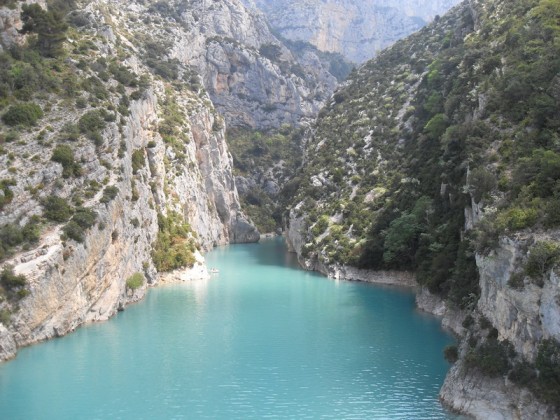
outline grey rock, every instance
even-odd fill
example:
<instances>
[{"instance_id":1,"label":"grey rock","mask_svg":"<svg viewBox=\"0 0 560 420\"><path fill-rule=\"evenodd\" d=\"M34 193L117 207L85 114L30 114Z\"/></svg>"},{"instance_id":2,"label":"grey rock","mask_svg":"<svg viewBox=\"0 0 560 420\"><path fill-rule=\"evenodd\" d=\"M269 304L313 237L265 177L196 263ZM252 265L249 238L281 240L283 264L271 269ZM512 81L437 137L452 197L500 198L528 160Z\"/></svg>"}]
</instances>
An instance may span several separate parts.
<instances>
[{"instance_id":1,"label":"grey rock","mask_svg":"<svg viewBox=\"0 0 560 420\"><path fill-rule=\"evenodd\" d=\"M459 0L339 0L243 0L248 6L260 10L267 16L273 28L286 38L295 41L306 41L316 46L319 50L340 53L352 61L360 63L374 56L377 52L417 30L430 21L438 14L442 14L458 3Z\"/></svg>"},{"instance_id":2,"label":"grey rock","mask_svg":"<svg viewBox=\"0 0 560 420\"><path fill-rule=\"evenodd\" d=\"M0 323L0 361L4 361L15 357L17 349L16 344L10 332L4 325Z\"/></svg>"}]
</instances>

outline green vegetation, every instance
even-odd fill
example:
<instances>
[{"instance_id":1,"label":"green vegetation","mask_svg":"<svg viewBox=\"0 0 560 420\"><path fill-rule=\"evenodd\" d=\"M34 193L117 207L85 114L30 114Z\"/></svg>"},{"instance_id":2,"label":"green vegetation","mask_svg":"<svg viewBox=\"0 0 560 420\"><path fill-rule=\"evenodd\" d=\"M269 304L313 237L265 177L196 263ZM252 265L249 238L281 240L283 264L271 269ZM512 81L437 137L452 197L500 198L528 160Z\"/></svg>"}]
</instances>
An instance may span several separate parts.
<instances>
[{"instance_id":1,"label":"green vegetation","mask_svg":"<svg viewBox=\"0 0 560 420\"><path fill-rule=\"evenodd\" d=\"M134 273L134 274L127 278L126 283L126 287L131 290L135 290L143 286L145 281L144 275L139 272Z\"/></svg>"},{"instance_id":2,"label":"green vegetation","mask_svg":"<svg viewBox=\"0 0 560 420\"><path fill-rule=\"evenodd\" d=\"M132 168L133 174L136 174L139 170L145 166L145 161L144 152L142 149L138 149L132 152Z\"/></svg>"},{"instance_id":3,"label":"green vegetation","mask_svg":"<svg viewBox=\"0 0 560 420\"><path fill-rule=\"evenodd\" d=\"M79 164L75 160L72 148L67 145L58 144L54 150L51 159L53 161L61 164L63 168L63 177L66 178L73 176L81 176L81 168Z\"/></svg>"},{"instance_id":4,"label":"green vegetation","mask_svg":"<svg viewBox=\"0 0 560 420\"><path fill-rule=\"evenodd\" d=\"M63 231L66 237L74 240L81 243L85 240L85 231L95 225L97 218L97 213L90 209L80 207L75 209L75 212L70 221L63 227Z\"/></svg>"},{"instance_id":5,"label":"green vegetation","mask_svg":"<svg viewBox=\"0 0 560 420\"><path fill-rule=\"evenodd\" d=\"M514 354L512 345L506 341L499 342L496 338L491 338L473 349L470 349L465 358L465 363L468 368L477 368L485 374L492 377L502 376L508 373L511 367L510 359Z\"/></svg>"},{"instance_id":6,"label":"green vegetation","mask_svg":"<svg viewBox=\"0 0 560 420\"><path fill-rule=\"evenodd\" d=\"M547 241L540 241L530 248L525 269L526 274L535 280L538 284L542 286L544 282L544 277L549 273L552 268L560 263L560 246L558 243Z\"/></svg>"},{"instance_id":7,"label":"green vegetation","mask_svg":"<svg viewBox=\"0 0 560 420\"><path fill-rule=\"evenodd\" d=\"M119 191L118 187L114 186L108 186L104 188L102 197L100 198L100 202L105 204L108 203L113 200L117 196Z\"/></svg>"},{"instance_id":8,"label":"green vegetation","mask_svg":"<svg viewBox=\"0 0 560 420\"><path fill-rule=\"evenodd\" d=\"M415 270L419 282L457 306L471 309L476 303L479 293L475 253L488 254L497 245L499 237L523 230L560 227L560 124L560 83L559 7L548 0L509 0L490 0L486 6L477 11L480 27L475 33L470 9L460 7L412 36L399 42L349 75L349 83L333 94L333 99L320 113L308 143L306 166L297 176L299 184L292 207L297 204L308 228L305 249L306 256L328 264L337 262L375 269ZM465 231L465 208L470 211L472 200L482 208L483 220L471 231ZM336 221L325 234L315 223L325 215ZM535 266L531 260L528 270L538 276L552 267Z\"/></svg>"},{"instance_id":9,"label":"green vegetation","mask_svg":"<svg viewBox=\"0 0 560 420\"><path fill-rule=\"evenodd\" d=\"M73 210L72 206L68 203L66 199L54 195L48 197L42 202L43 208L43 216L49 220L55 222L62 223L68 221L73 214Z\"/></svg>"},{"instance_id":10,"label":"green vegetation","mask_svg":"<svg viewBox=\"0 0 560 420\"><path fill-rule=\"evenodd\" d=\"M13 193L10 188L10 186L12 186L16 185L16 182L12 179L2 179L4 180L0 180L0 191L1 189L2 193L0 196L0 210L2 210L3 209L5 205L9 204L13 199L14 194Z\"/></svg>"},{"instance_id":11,"label":"green vegetation","mask_svg":"<svg viewBox=\"0 0 560 420\"><path fill-rule=\"evenodd\" d=\"M236 128L227 130L226 136L229 148L232 154L235 174L243 177L261 180L261 184L239 194L244 210L261 232L271 232L282 226L282 213L292 196L299 181L293 175L301 164L303 155L302 142L304 132L303 128L297 128L286 125L276 130L272 130L265 132L256 130ZM264 182L269 181L276 183L281 190L277 194L267 194L264 189Z\"/></svg>"},{"instance_id":12,"label":"green vegetation","mask_svg":"<svg viewBox=\"0 0 560 420\"><path fill-rule=\"evenodd\" d=\"M14 251L20 247L25 249L36 243L39 239L41 230L40 220L38 216L32 216L24 226L21 226L17 223L10 223L0 227L0 261L12 255Z\"/></svg>"},{"instance_id":13,"label":"green vegetation","mask_svg":"<svg viewBox=\"0 0 560 420\"><path fill-rule=\"evenodd\" d=\"M295 41L289 40L282 37L278 34L275 34L277 38L282 40L282 41L296 56L301 57L305 52L309 51L317 55L323 64L328 70L339 82L343 82L354 68L354 64L346 60L343 55L337 53L320 51L316 47L309 43L301 40ZM292 72L296 73L293 68Z\"/></svg>"},{"instance_id":14,"label":"green vegetation","mask_svg":"<svg viewBox=\"0 0 560 420\"><path fill-rule=\"evenodd\" d=\"M78 127L81 133L85 134L89 138L94 142L96 146L100 146L102 143L101 131L106 127L106 120L111 117L105 110L92 110L87 112L79 119L78 123Z\"/></svg>"},{"instance_id":15,"label":"green vegetation","mask_svg":"<svg viewBox=\"0 0 560 420\"><path fill-rule=\"evenodd\" d=\"M66 31L68 28L64 15L71 9L75 7L72 1L59 0L50 4L48 10L44 10L42 7L35 3L23 6L21 18L23 22L22 33L31 33L37 35L36 41L36 47L40 54L46 57L55 57L60 56L63 52L63 44L66 39Z\"/></svg>"},{"instance_id":16,"label":"green vegetation","mask_svg":"<svg viewBox=\"0 0 560 420\"><path fill-rule=\"evenodd\" d=\"M446 360L450 363L455 363L458 359L458 349L456 345L449 345L444 348L444 356Z\"/></svg>"},{"instance_id":17,"label":"green vegetation","mask_svg":"<svg viewBox=\"0 0 560 420\"><path fill-rule=\"evenodd\" d=\"M158 225L159 229L157 239L153 245L152 258L156 269L160 272L164 272L186 267L192 267L196 261L194 255L197 247L193 232L190 226L184 219L182 215L174 212L170 212L167 217L162 214L158 215Z\"/></svg>"},{"instance_id":18,"label":"green vegetation","mask_svg":"<svg viewBox=\"0 0 560 420\"><path fill-rule=\"evenodd\" d=\"M27 281L26 277L23 275L16 275L12 266L5 266L0 273L0 296L4 296L11 300L16 301L28 295L29 291L26 289Z\"/></svg>"},{"instance_id":19,"label":"green vegetation","mask_svg":"<svg viewBox=\"0 0 560 420\"><path fill-rule=\"evenodd\" d=\"M560 344L552 339L543 339L539 345L536 361L533 365L525 361L517 361L507 376L512 381L531 390L534 396L545 403L553 405L558 410L560 410Z\"/></svg>"},{"instance_id":20,"label":"green vegetation","mask_svg":"<svg viewBox=\"0 0 560 420\"><path fill-rule=\"evenodd\" d=\"M43 112L40 106L36 104L32 103L22 103L20 104L12 105L2 116L2 121L6 124L10 126L15 126L19 125L26 126L30 126L35 125L38 120L43 117Z\"/></svg>"}]
</instances>

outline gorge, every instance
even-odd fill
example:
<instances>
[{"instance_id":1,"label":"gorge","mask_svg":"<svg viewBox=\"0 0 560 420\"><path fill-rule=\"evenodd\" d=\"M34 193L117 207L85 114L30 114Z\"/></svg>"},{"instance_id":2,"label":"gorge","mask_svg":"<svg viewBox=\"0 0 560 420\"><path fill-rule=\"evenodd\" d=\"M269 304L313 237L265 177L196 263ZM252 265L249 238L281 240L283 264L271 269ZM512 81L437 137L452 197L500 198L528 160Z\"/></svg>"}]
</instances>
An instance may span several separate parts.
<instances>
[{"instance_id":1,"label":"gorge","mask_svg":"<svg viewBox=\"0 0 560 420\"><path fill-rule=\"evenodd\" d=\"M0 359L13 358L20 347L67 334L83 324L107 319L144 296L147 288L160 282L209 277L202 254L219 245L259 241L259 231L285 230L286 240L302 267L334 278L417 284L417 306L438 315L459 337L457 346L446 348L446 357L453 365L439 395L446 406L478 418L556 418L560 400L560 293L558 289L559 240L560 122L559 6L555 0L466 0L444 14L453 2L406 2L404 15L397 18L396 7L366 9L362 1L284 2L225 0L139 1L1 0L0 5L0 264ZM358 29L383 10L397 32L383 29L383 41ZM347 11L348 20L329 20L336 10ZM378 55L353 70L348 60L361 62ZM347 31L369 39L346 39ZM416 34L394 42L415 29Z\"/></svg>"}]
</instances>

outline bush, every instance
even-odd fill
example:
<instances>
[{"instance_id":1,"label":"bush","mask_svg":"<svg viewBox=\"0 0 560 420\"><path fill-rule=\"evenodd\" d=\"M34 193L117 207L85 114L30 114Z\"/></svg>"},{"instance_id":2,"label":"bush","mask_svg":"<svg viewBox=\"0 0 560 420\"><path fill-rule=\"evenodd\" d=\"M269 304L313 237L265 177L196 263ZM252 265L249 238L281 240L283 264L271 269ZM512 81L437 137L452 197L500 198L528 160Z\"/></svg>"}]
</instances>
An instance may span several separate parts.
<instances>
[{"instance_id":1,"label":"bush","mask_svg":"<svg viewBox=\"0 0 560 420\"><path fill-rule=\"evenodd\" d=\"M11 126L21 125L26 126L31 126L35 124L39 119L43 117L43 112L40 106L33 103L24 103L11 106L2 117L3 122L8 125Z\"/></svg>"},{"instance_id":2,"label":"bush","mask_svg":"<svg viewBox=\"0 0 560 420\"><path fill-rule=\"evenodd\" d=\"M526 362L522 362L520 363L516 363L511 370L508 375L508 379L512 381L521 386L528 386L533 383L536 379L537 375L534 366L533 366Z\"/></svg>"},{"instance_id":3,"label":"bush","mask_svg":"<svg viewBox=\"0 0 560 420\"><path fill-rule=\"evenodd\" d=\"M456 345L449 345L444 348L444 356L446 360L450 363L455 363L458 359L458 350Z\"/></svg>"},{"instance_id":4,"label":"bush","mask_svg":"<svg viewBox=\"0 0 560 420\"><path fill-rule=\"evenodd\" d=\"M63 231L67 238L72 239L78 242L82 243L85 239L84 233L84 229L77 223L73 221L70 221L64 226Z\"/></svg>"},{"instance_id":5,"label":"bush","mask_svg":"<svg viewBox=\"0 0 560 420\"><path fill-rule=\"evenodd\" d=\"M552 339L544 339L539 345L537 357L535 365L539 373L538 381L540 397L549 403L553 404L557 407L560 407L560 344Z\"/></svg>"},{"instance_id":6,"label":"bush","mask_svg":"<svg viewBox=\"0 0 560 420\"><path fill-rule=\"evenodd\" d=\"M136 272L126 280L126 286L128 289L135 290L141 287L144 283L145 279L144 280L144 276L142 273Z\"/></svg>"},{"instance_id":7,"label":"bush","mask_svg":"<svg viewBox=\"0 0 560 420\"><path fill-rule=\"evenodd\" d=\"M481 344L478 348L469 350L465 359L465 362L468 367L481 369L480 370L485 374L492 377L496 377L507 373L510 367L509 356L513 349L511 345L508 341L500 342L495 339L488 339L485 343Z\"/></svg>"},{"instance_id":8,"label":"bush","mask_svg":"<svg viewBox=\"0 0 560 420\"><path fill-rule=\"evenodd\" d=\"M101 203L107 203L113 200L117 195L119 191L119 189L115 186L108 186L103 190L103 194L100 200Z\"/></svg>"},{"instance_id":9,"label":"bush","mask_svg":"<svg viewBox=\"0 0 560 420\"><path fill-rule=\"evenodd\" d=\"M141 149L136 149L132 154L132 168L133 174L136 174L140 169L144 167L145 163L145 159L143 150Z\"/></svg>"},{"instance_id":10,"label":"bush","mask_svg":"<svg viewBox=\"0 0 560 420\"><path fill-rule=\"evenodd\" d=\"M71 148L67 145L57 145L53 152L51 159L53 161L59 163L63 166L63 171L62 175L66 178L73 176L79 175L81 171L80 166L75 160L73 152Z\"/></svg>"},{"instance_id":11,"label":"bush","mask_svg":"<svg viewBox=\"0 0 560 420\"><path fill-rule=\"evenodd\" d=\"M97 217L97 213L90 209L79 207L81 208L77 208L72 220L74 222L84 229L87 229L91 227L95 224Z\"/></svg>"},{"instance_id":12,"label":"bush","mask_svg":"<svg viewBox=\"0 0 560 420\"><path fill-rule=\"evenodd\" d=\"M2 210L5 205L10 203L13 199L13 193L9 187L12 186L17 185L15 181L11 179L3 179L5 180L0 180L0 190L2 190L3 194L4 195L0 195L0 210Z\"/></svg>"},{"instance_id":13,"label":"bush","mask_svg":"<svg viewBox=\"0 0 560 420\"><path fill-rule=\"evenodd\" d=\"M196 246L192 231L189 224L185 222L182 216L176 213L170 213L168 217L162 215L158 215L159 233L153 246L152 257L156 269L161 272L170 271L181 268L188 267L192 267L196 261L194 254Z\"/></svg>"},{"instance_id":14,"label":"bush","mask_svg":"<svg viewBox=\"0 0 560 420\"><path fill-rule=\"evenodd\" d=\"M66 200L60 197L54 196L50 196L45 199L42 204L44 208L43 216L52 221L61 223L69 220L73 213L72 206L68 204Z\"/></svg>"},{"instance_id":15,"label":"bush","mask_svg":"<svg viewBox=\"0 0 560 420\"><path fill-rule=\"evenodd\" d=\"M538 214L536 210L532 208L526 208L514 207L498 214L496 223L499 229L503 231L507 230L514 231L520 230L532 226L536 222Z\"/></svg>"},{"instance_id":16,"label":"bush","mask_svg":"<svg viewBox=\"0 0 560 420\"><path fill-rule=\"evenodd\" d=\"M554 266L560 262L560 245L554 242L546 241L539 241L530 249L525 269L526 274L535 280L542 282L544 277Z\"/></svg>"},{"instance_id":17,"label":"bush","mask_svg":"<svg viewBox=\"0 0 560 420\"><path fill-rule=\"evenodd\" d=\"M104 118L106 113L100 110L93 110L88 112L87 112L79 119L78 123L78 127L81 133L85 134L89 137L93 139L99 135L99 131L104 129L106 125L106 122Z\"/></svg>"},{"instance_id":18,"label":"bush","mask_svg":"<svg viewBox=\"0 0 560 420\"><path fill-rule=\"evenodd\" d=\"M27 284L27 278L23 275L16 275L14 271L12 266L5 266L0 273L0 284L6 293L9 298L18 300L24 297L29 293L25 287Z\"/></svg>"}]
</instances>

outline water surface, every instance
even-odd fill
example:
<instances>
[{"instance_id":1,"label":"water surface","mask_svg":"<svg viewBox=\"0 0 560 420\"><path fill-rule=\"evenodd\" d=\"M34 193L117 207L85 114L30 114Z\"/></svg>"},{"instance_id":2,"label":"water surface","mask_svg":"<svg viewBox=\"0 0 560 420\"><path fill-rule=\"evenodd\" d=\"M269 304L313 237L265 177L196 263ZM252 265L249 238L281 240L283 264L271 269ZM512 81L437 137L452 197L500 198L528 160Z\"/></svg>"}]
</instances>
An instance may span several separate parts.
<instances>
[{"instance_id":1,"label":"water surface","mask_svg":"<svg viewBox=\"0 0 560 420\"><path fill-rule=\"evenodd\" d=\"M442 356L442 348L453 340L442 331L437 320L415 312L413 295L407 291L351 282L338 282L298 269L292 256L286 253L282 241L274 238L257 245L238 245L216 249L207 255L208 266L219 268L220 273L209 280L152 289L143 302L129 307L109 322L87 326L66 337L21 350L16 360L0 365L0 418L7 419L232 419L263 418L427 419L450 418L438 403L438 393L448 367Z\"/></svg>"}]
</instances>

